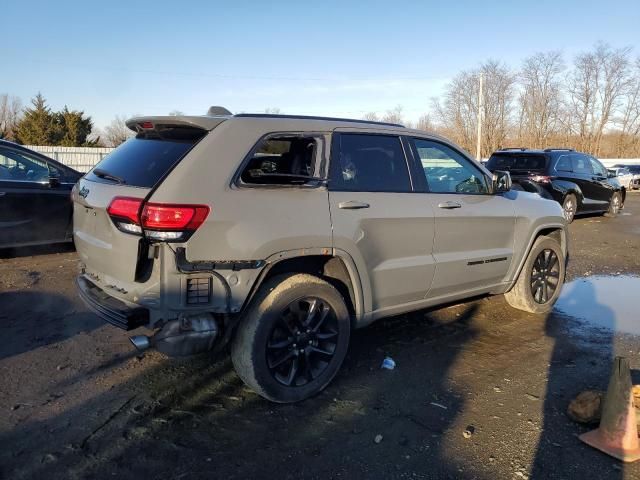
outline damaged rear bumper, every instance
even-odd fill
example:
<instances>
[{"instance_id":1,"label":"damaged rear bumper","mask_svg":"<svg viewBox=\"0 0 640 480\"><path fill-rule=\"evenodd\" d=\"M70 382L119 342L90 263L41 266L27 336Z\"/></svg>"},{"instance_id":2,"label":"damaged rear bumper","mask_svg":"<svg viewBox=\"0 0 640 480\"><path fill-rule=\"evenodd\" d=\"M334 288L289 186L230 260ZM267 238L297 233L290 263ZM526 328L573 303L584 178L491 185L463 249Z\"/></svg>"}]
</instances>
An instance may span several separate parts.
<instances>
[{"instance_id":1,"label":"damaged rear bumper","mask_svg":"<svg viewBox=\"0 0 640 480\"><path fill-rule=\"evenodd\" d=\"M125 330L130 330L148 324L150 319L149 310L143 307L130 307L120 300L108 294L84 276L81 275L76 278L76 284L78 291L80 297L91 310L106 321L111 324Z\"/></svg>"}]
</instances>

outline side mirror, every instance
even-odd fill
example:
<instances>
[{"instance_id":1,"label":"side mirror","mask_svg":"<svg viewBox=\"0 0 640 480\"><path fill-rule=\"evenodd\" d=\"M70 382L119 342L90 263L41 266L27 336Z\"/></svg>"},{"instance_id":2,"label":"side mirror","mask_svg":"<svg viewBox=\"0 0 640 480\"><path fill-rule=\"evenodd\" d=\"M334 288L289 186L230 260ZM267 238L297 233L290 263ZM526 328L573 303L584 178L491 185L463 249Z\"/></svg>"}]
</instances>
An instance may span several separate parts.
<instances>
[{"instance_id":1,"label":"side mirror","mask_svg":"<svg viewBox=\"0 0 640 480\"><path fill-rule=\"evenodd\" d=\"M50 187L56 187L60 185L60 173L56 170L50 170L49 173L49 183Z\"/></svg>"},{"instance_id":2,"label":"side mirror","mask_svg":"<svg viewBox=\"0 0 640 480\"><path fill-rule=\"evenodd\" d=\"M609 171L607 173L607 177L610 178L615 178L617 176L615 172Z\"/></svg>"},{"instance_id":3,"label":"side mirror","mask_svg":"<svg viewBox=\"0 0 640 480\"><path fill-rule=\"evenodd\" d=\"M508 171L501 171L497 170L493 172L492 185L492 190L494 194L504 193L510 191L512 186L512 182L510 174Z\"/></svg>"}]
</instances>

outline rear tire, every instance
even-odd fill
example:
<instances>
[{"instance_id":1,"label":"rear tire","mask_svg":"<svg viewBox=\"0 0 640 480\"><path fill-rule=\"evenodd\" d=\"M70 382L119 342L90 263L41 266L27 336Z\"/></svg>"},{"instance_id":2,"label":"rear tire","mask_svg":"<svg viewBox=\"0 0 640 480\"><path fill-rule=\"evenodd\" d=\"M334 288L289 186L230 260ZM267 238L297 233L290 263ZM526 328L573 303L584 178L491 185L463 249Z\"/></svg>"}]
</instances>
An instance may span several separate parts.
<instances>
[{"instance_id":1,"label":"rear tire","mask_svg":"<svg viewBox=\"0 0 640 480\"><path fill-rule=\"evenodd\" d=\"M508 304L514 308L531 313L540 314L547 313L552 310L553 306L560 294L565 277L565 260L560 243L556 239L540 235L536 240L512 289L504 295Z\"/></svg>"},{"instance_id":2,"label":"rear tire","mask_svg":"<svg viewBox=\"0 0 640 480\"><path fill-rule=\"evenodd\" d=\"M562 207L563 209L563 214L567 222L567 223L571 223L575 217L577 209L577 197L573 194L569 194L565 196Z\"/></svg>"},{"instance_id":3,"label":"rear tire","mask_svg":"<svg viewBox=\"0 0 640 480\"><path fill-rule=\"evenodd\" d=\"M622 195L618 192L614 192L610 200L609 204L609 208L605 215L612 218L617 216L620 211L622 207Z\"/></svg>"},{"instance_id":4,"label":"rear tire","mask_svg":"<svg viewBox=\"0 0 640 480\"><path fill-rule=\"evenodd\" d=\"M323 390L335 376L344 360L348 348L350 332L350 316L344 300L338 290L324 280L308 274L288 274L274 277L262 285L244 313L231 347L231 357L236 372L244 382L258 394L273 402L286 403L301 401Z\"/></svg>"}]
</instances>

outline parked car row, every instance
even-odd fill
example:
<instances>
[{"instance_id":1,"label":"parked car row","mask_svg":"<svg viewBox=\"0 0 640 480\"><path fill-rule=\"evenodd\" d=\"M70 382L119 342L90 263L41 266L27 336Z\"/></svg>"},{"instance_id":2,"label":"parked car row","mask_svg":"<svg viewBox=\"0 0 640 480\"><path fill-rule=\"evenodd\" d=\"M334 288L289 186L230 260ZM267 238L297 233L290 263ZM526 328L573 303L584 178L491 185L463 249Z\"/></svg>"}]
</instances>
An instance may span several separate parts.
<instances>
[{"instance_id":1,"label":"parked car row","mask_svg":"<svg viewBox=\"0 0 640 480\"><path fill-rule=\"evenodd\" d=\"M631 165L617 164L608 170L615 174L622 186L624 186L627 190L631 190L640 189L640 165Z\"/></svg>"},{"instance_id":2,"label":"parked car row","mask_svg":"<svg viewBox=\"0 0 640 480\"><path fill-rule=\"evenodd\" d=\"M623 208L627 187L621 185L616 174L608 171L604 165L593 156L570 149L552 148L541 150L522 148L506 148L494 152L489 159L486 166L490 171L505 170L510 172L513 182L519 185L524 190L537 193L546 198L552 199L561 204L567 222L572 222L576 215L596 213L607 213L614 216Z\"/></svg>"}]
</instances>

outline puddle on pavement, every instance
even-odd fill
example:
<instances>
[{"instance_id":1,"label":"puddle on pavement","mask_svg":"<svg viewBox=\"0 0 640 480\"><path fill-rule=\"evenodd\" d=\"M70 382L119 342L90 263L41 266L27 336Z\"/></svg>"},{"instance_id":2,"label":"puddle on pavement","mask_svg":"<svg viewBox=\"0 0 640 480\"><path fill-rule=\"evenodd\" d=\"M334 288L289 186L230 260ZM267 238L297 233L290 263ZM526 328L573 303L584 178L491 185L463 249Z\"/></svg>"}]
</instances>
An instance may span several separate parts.
<instances>
[{"instance_id":1,"label":"puddle on pavement","mask_svg":"<svg viewBox=\"0 0 640 480\"><path fill-rule=\"evenodd\" d=\"M577 279L564 285L562 293L554 308L567 315L582 321L596 328L605 328L616 332L640 335L640 277L619 275L621 276L595 276Z\"/></svg>"}]
</instances>

